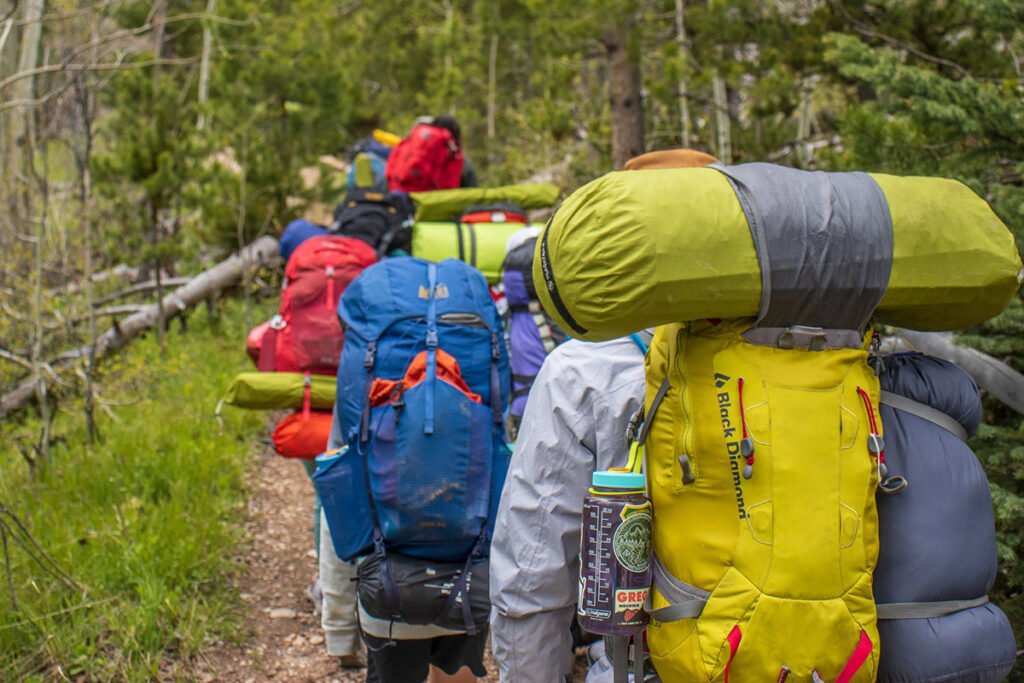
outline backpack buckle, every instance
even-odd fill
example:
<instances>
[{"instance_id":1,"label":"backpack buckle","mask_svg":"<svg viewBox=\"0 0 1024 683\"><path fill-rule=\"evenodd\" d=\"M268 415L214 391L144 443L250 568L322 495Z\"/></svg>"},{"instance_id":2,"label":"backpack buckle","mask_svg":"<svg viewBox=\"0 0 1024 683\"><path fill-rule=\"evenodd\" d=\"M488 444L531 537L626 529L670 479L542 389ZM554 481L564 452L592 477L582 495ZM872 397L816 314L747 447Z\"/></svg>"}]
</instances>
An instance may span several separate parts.
<instances>
[{"instance_id":1,"label":"backpack buckle","mask_svg":"<svg viewBox=\"0 0 1024 683\"><path fill-rule=\"evenodd\" d=\"M799 325L795 325L785 329L779 334L777 346L782 349L806 348L812 351L819 351L824 349L827 343L827 335L824 328Z\"/></svg>"},{"instance_id":2,"label":"backpack buckle","mask_svg":"<svg viewBox=\"0 0 1024 683\"><path fill-rule=\"evenodd\" d=\"M426 344L428 348L434 348L438 346L438 331L432 328L427 330L426 337Z\"/></svg>"}]
</instances>

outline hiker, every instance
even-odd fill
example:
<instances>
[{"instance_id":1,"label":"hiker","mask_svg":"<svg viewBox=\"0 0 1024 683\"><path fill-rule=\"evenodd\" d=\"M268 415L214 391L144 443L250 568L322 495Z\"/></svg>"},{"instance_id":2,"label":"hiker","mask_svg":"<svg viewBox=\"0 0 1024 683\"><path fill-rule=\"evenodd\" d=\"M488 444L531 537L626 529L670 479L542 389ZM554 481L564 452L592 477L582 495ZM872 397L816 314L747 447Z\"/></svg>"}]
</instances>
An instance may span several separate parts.
<instances>
[{"instance_id":1,"label":"hiker","mask_svg":"<svg viewBox=\"0 0 1024 683\"><path fill-rule=\"evenodd\" d=\"M387 160L385 171L391 191L419 192L477 186L476 168L467 160L461 146L461 128L454 116L443 114L434 117L427 122L414 125L408 136L393 149Z\"/></svg>"},{"instance_id":2,"label":"hiker","mask_svg":"<svg viewBox=\"0 0 1024 683\"><path fill-rule=\"evenodd\" d=\"M337 401L328 449L339 448L334 460L313 476L322 500L330 545L324 545L319 559L325 596L325 627L332 627L334 611L345 611L352 586L357 586L359 625L369 658L367 680L385 683L468 682L487 674L482 661L488 632L489 604L487 574L489 537L510 454L505 442L503 417L509 394L508 360L500 320L482 273L455 258L435 263L412 257L390 258L365 271L344 294L338 312L346 327L346 344L339 367ZM423 489L439 494L424 497Z\"/></svg>"},{"instance_id":3,"label":"hiker","mask_svg":"<svg viewBox=\"0 0 1024 683\"><path fill-rule=\"evenodd\" d=\"M582 505L595 471L625 466L629 444L626 436L631 417L644 405L644 356L651 332L597 344L570 340L558 346L547 356L530 390L498 514L492 549L491 587L492 613L492 644L502 681L529 683L561 680L571 671L573 655L572 625L577 603ZM628 161L627 169L701 166L717 161L712 156L690 149L656 151ZM606 661L593 669L609 669Z\"/></svg>"},{"instance_id":4,"label":"hiker","mask_svg":"<svg viewBox=\"0 0 1024 683\"><path fill-rule=\"evenodd\" d=\"M463 166L460 178L459 187L478 187L479 184L477 172L474 165L466 153L462 145L461 128L460 124L454 116L447 114L441 114L432 119L430 125L450 131L456 143L462 152L463 160Z\"/></svg>"},{"instance_id":5,"label":"hiker","mask_svg":"<svg viewBox=\"0 0 1024 683\"><path fill-rule=\"evenodd\" d=\"M644 341L627 338L593 344L570 339L549 353L530 391L498 513L491 557L492 645L502 681L526 683L561 681L572 668L573 640L570 629L576 609L579 574L580 516L593 471L625 465L628 446L626 432L631 416L642 407L644 392Z\"/></svg>"}]
</instances>

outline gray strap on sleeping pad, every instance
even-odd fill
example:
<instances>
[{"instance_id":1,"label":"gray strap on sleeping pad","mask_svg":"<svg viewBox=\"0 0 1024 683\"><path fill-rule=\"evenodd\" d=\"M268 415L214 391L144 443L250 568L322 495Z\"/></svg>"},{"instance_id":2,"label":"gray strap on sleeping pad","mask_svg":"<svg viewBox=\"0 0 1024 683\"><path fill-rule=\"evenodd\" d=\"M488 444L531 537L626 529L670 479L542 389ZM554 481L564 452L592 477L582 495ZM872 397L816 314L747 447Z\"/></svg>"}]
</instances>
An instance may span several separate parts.
<instances>
[{"instance_id":1,"label":"gray strap on sleeping pad","mask_svg":"<svg viewBox=\"0 0 1024 683\"><path fill-rule=\"evenodd\" d=\"M987 595L979 598L968 600L938 601L934 602L890 603L877 605L877 618L883 620L908 619L921 619L938 617L987 604L989 600Z\"/></svg>"},{"instance_id":2,"label":"gray strap on sleeping pad","mask_svg":"<svg viewBox=\"0 0 1024 683\"><path fill-rule=\"evenodd\" d=\"M969 437L965 428L957 421L946 413L927 405L904 396L883 390L880 397L880 403L929 421L947 430L962 441L967 442Z\"/></svg>"},{"instance_id":3,"label":"gray strap on sleeping pad","mask_svg":"<svg viewBox=\"0 0 1024 683\"><path fill-rule=\"evenodd\" d=\"M761 273L762 292L756 326L774 328L802 325L834 330L863 330L888 286L893 256L893 225L886 197L876 181L866 173L804 171L762 162L728 166L718 163L710 165L728 178L748 222Z\"/></svg>"},{"instance_id":4,"label":"gray strap on sleeping pad","mask_svg":"<svg viewBox=\"0 0 1024 683\"><path fill-rule=\"evenodd\" d=\"M686 583L673 576L660 561L657 556L652 554L652 580L653 586L669 604L665 607L653 609L650 593L645 603L644 608L651 618L659 622L666 623L699 616L710 596L709 592Z\"/></svg>"}]
</instances>

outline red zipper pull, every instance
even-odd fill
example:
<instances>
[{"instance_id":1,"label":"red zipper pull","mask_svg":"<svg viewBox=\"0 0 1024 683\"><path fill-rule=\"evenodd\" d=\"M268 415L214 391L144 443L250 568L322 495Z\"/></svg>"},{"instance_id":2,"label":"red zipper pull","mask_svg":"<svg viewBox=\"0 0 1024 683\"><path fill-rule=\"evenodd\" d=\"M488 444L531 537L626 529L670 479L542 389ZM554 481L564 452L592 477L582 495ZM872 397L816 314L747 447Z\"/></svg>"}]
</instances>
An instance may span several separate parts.
<instances>
[{"instance_id":1,"label":"red zipper pull","mask_svg":"<svg viewBox=\"0 0 1024 683\"><path fill-rule=\"evenodd\" d=\"M863 400L868 417L870 431L868 441L868 450L877 460L877 468L880 481L884 480L888 474L887 466L885 465L884 448L884 440L878 429L873 406L867 393L861 388L857 386L857 391Z\"/></svg>"},{"instance_id":2,"label":"red zipper pull","mask_svg":"<svg viewBox=\"0 0 1024 683\"><path fill-rule=\"evenodd\" d=\"M755 449L753 439L749 436L746 423L743 400L743 392L744 380L742 377L738 379L738 397L742 431L742 439L740 443L740 455L747 459L742 474L744 479L751 479L753 474L754 452Z\"/></svg>"}]
</instances>

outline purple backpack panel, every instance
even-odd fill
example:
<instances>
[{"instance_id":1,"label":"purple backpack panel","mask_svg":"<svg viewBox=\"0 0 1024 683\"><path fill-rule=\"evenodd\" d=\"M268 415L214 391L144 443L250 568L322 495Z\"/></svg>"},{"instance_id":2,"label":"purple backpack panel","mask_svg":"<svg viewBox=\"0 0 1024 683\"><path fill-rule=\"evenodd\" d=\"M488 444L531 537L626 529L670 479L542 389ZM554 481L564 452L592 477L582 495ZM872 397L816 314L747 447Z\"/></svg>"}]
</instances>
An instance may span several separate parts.
<instances>
[{"instance_id":1,"label":"purple backpack panel","mask_svg":"<svg viewBox=\"0 0 1024 683\"><path fill-rule=\"evenodd\" d=\"M510 404L510 413L515 419L522 416L531 386L547 354L566 339L566 335L545 313L538 302L532 279L532 265L536 238L531 238L509 251L506 257L503 269L503 280L505 296L509 306L509 336L512 389Z\"/></svg>"}]
</instances>

